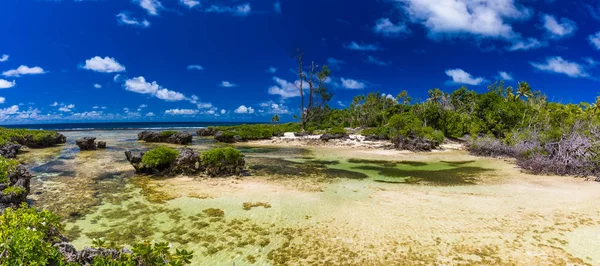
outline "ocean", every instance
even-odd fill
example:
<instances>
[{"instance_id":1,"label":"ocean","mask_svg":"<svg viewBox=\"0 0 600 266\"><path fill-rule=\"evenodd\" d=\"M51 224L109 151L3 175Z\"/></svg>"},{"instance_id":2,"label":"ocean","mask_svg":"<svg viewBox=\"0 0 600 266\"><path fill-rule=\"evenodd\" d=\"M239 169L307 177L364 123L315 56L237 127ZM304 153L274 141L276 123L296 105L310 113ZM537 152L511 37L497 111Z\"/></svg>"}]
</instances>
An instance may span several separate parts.
<instances>
[{"instance_id":1,"label":"ocean","mask_svg":"<svg viewBox=\"0 0 600 266\"><path fill-rule=\"evenodd\" d=\"M109 122L107 123L71 123L49 124L33 124L11 125L2 125L0 127L11 128L41 129L44 130L71 131L107 130L150 130L173 129L193 129L211 126L227 126L243 124L254 124L250 122L172 122Z\"/></svg>"}]
</instances>

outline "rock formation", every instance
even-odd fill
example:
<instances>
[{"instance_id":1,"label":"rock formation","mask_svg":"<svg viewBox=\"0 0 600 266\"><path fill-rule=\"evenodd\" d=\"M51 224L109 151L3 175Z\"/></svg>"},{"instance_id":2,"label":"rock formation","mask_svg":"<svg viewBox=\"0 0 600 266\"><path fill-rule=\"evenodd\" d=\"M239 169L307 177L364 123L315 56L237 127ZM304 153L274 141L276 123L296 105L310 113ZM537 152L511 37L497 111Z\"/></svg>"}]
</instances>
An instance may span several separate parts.
<instances>
[{"instance_id":1,"label":"rock formation","mask_svg":"<svg viewBox=\"0 0 600 266\"><path fill-rule=\"evenodd\" d=\"M0 212L9 207L16 207L26 200L26 198L30 191L30 180L32 176L23 165L18 165L13 169L9 169L5 183L0 183Z\"/></svg>"},{"instance_id":2,"label":"rock formation","mask_svg":"<svg viewBox=\"0 0 600 266\"><path fill-rule=\"evenodd\" d=\"M216 129L212 127L207 127L209 128L201 128L197 130L197 135L200 136L213 136L217 133Z\"/></svg>"},{"instance_id":3,"label":"rock formation","mask_svg":"<svg viewBox=\"0 0 600 266\"><path fill-rule=\"evenodd\" d=\"M79 148L80 150L85 151L83 150L88 150L105 149L106 147L106 142L100 141L97 143L95 142L96 138L94 137L84 137L76 140L76 144Z\"/></svg>"},{"instance_id":4,"label":"rock formation","mask_svg":"<svg viewBox=\"0 0 600 266\"><path fill-rule=\"evenodd\" d=\"M16 156L18 152L22 146L18 144L8 143L7 144L0 146L0 156L2 156L6 158L16 158Z\"/></svg>"},{"instance_id":5,"label":"rock formation","mask_svg":"<svg viewBox=\"0 0 600 266\"><path fill-rule=\"evenodd\" d=\"M345 139L349 137L348 134L337 133L335 134L326 133L322 135L321 135L320 139L324 141L328 141L334 139Z\"/></svg>"},{"instance_id":6,"label":"rock formation","mask_svg":"<svg viewBox=\"0 0 600 266\"><path fill-rule=\"evenodd\" d=\"M144 131L138 134L138 140L142 140L148 142L157 142L177 144L183 145L186 144L190 144L192 141L193 135L187 132L171 132L167 131L159 132L148 131Z\"/></svg>"},{"instance_id":7,"label":"rock formation","mask_svg":"<svg viewBox=\"0 0 600 266\"><path fill-rule=\"evenodd\" d=\"M27 134L22 136L15 136L11 138L11 141L15 142L21 145L31 148L42 148L49 147L53 146L57 144L61 144L66 142L66 136L59 133L55 133L57 134L48 135L42 138L36 139L31 134Z\"/></svg>"}]
</instances>

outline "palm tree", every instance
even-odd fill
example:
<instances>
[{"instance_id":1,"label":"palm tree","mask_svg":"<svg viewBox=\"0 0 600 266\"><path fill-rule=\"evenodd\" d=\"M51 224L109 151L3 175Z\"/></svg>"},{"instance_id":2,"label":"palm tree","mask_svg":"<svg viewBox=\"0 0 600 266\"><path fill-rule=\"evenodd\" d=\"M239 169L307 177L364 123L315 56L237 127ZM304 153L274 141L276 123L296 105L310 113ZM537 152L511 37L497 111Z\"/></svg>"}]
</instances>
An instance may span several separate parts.
<instances>
[{"instance_id":1,"label":"palm tree","mask_svg":"<svg viewBox=\"0 0 600 266\"><path fill-rule=\"evenodd\" d=\"M533 95L531 88L527 82L519 82L518 85L517 93L515 98L516 98L517 101L523 97L531 98Z\"/></svg>"},{"instance_id":2,"label":"palm tree","mask_svg":"<svg viewBox=\"0 0 600 266\"><path fill-rule=\"evenodd\" d=\"M428 92L429 100L432 102L437 103L441 100L444 95L444 94L440 89L436 88L432 90L429 90Z\"/></svg>"},{"instance_id":3,"label":"palm tree","mask_svg":"<svg viewBox=\"0 0 600 266\"><path fill-rule=\"evenodd\" d=\"M510 85L506 90L506 101L510 102L513 101L517 100L518 99L513 92L513 89Z\"/></svg>"},{"instance_id":4,"label":"palm tree","mask_svg":"<svg viewBox=\"0 0 600 266\"><path fill-rule=\"evenodd\" d=\"M595 103L591 105L590 109L589 107L590 113L591 111L594 115L595 114L600 112L600 96L598 96Z\"/></svg>"}]
</instances>

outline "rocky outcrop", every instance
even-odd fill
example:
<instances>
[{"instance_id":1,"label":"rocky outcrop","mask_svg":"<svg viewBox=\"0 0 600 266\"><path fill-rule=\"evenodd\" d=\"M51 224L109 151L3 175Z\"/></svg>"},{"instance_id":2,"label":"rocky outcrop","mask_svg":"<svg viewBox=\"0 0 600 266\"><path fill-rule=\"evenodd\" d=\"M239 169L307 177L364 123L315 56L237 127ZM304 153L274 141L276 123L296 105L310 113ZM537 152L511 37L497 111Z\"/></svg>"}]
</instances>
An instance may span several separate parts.
<instances>
[{"instance_id":1,"label":"rocky outcrop","mask_svg":"<svg viewBox=\"0 0 600 266\"><path fill-rule=\"evenodd\" d=\"M30 191L30 180L32 176L23 165L18 165L13 169L9 169L5 183L0 183L0 212L8 207L16 207L26 200L26 198Z\"/></svg>"},{"instance_id":2,"label":"rocky outcrop","mask_svg":"<svg viewBox=\"0 0 600 266\"><path fill-rule=\"evenodd\" d=\"M138 134L138 140L142 140L148 142L155 142L168 143L184 145L185 144L190 144L192 141L193 135L187 132L171 132L173 133L167 131L159 132L148 131L144 131Z\"/></svg>"},{"instance_id":3,"label":"rocky outcrop","mask_svg":"<svg viewBox=\"0 0 600 266\"><path fill-rule=\"evenodd\" d=\"M106 147L106 142L99 141L98 143L95 142L96 138L94 137L84 137L76 140L76 144L82 152L83 151L88 150L105 149Z\"/></svg>"},{"instance_id":4,"label":"rocky outcrop","mask_svg":"<svg viewBox=\"0 0 600 266\"><path fill-rule=\"evenodd\" d=\"M101 248L92 248L86 247L80 251L77 251L75 247L71 244L67 242L62 242L54 244L54 245L58 250L65 258L69 263L75 263L79 265L85 265L83 266L93 265L94 258L99 257L105 257L114 259L118 259L122 254L129 254L133 253L128 249L124 248L120 250Z\"/></svg>"},{"instance_id":5,"label":"rocky outcrop","mask_svg":"<svg viewBox=\"0 0 600 266\"><path fill-rule=\"evenodd\" d=\"M126 151L125 154L126 158L134 168L138 174L145 174L161 176L170 176L182 174L187 175L200 175L213 177L222 176L247 175L245 168L245 161L243 157L234 162L228 162L222 161L215 164L208 164L203 162L201 158L201 154L189 148L181 148L178 157L168 165L153 167L147 165L142 162L142 160L144 153L133 154L131 151Z\"/></svg>"},{"instance_id":6,"label":"rocky outcrop","mask_svg":"<svg viewBox=\"0 0 600 266\"><path fill-rule=\"evenodd\" d=\"M441 144L421 137L399 137L392 140L393 144L394 144L395 148L403 150L418 151L430 151L436 148Z\"/></svg>"},{"instance_id":7,"label":"rocky outcrop","mask_svg":"<svg viewBox=\"0 0 600 266\"><path fill-rule=\"evenodd\" d=\"M106 142L102 141L98 141L96 145L97 148L100 149L106 149Z\"/></svg>"},{"instance_id":8,"label":"rocky outcrop","mask_svg":"<svg viewBox=\"0 0 600 266\"><path fill-rule=\"evenodd\" d=\"M367 141L384 141L389 140L388 136L384 134L379 135L373 134L371 135L367 135L364 140Z\"/></svg>"},{"instance_id":9,"label":"rocky outcrop","mask_svg":"<svg viewBox=\"0 0 600 266\"><path fill-rule=\"evenodd\" d=\"M18 144L8 143L7 144L0 146L0 156L2 156L6 158L16 158L17 153L18 153L22 146Z\"/></svg>"},{"instance_id":10,"label":"rocky outcrop","mask_svg":"<svg viewBox=\"0 0 600 266\"><path fill-rule=\"evenodd\" d=\"M17 136L11 137L11 141L12 141L29 148L42 148L49 147L53 146L57 144L61 144L66 142L66 136L59 133L50 134L40 138L34 138L34 135L28 134L21 136Z\"/></svg>"},{"instance_id":11,"label":"rocky outcrop","mask_svg":"<svg viewBox=\"0 0 600 266\"><path fill-rule=\"evenodd\" d=\"M197 133L198 136L214 136L217 132L216 128L210 127L206 128L202 128L198 129L196 133Z\"/></svg>"},{"instance_id":12,"label":"rocky outcrop","mask_svg":"<svg viewBox=\"0 0 600 266\"><path fill-rule=\"evenodd\" d=\"M224 143L233 143L240 142L243 140L241 136L233 134L229 132L224 132L220 131L216 133L215 133L214 137L216 141Z\"/></svg>"},{"instance_id":13,"label":"rocky outcrop","mask_svg":"<svg viewBox=\"0 0 600 266\"><path fill-rule=\"evenodd\" d=\"M321 134L320 140L325 141L327 141L335 139L346 139L349 137L348 134L337 133L335 134L326 133L322 135Z\"/></svg>"}]
</instances>

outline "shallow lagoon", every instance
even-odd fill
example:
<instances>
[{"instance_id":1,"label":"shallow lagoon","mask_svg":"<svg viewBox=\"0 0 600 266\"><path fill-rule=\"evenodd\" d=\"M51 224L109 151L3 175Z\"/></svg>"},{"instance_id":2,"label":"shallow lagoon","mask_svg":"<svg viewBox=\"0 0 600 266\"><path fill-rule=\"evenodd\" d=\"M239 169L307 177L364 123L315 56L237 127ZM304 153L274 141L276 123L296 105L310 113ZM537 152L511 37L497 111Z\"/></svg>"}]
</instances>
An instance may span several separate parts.
<instances>
[{"instance_id":1,"label":"shallow lagoon","mask_svg":"<svg viewBox=\"0 0 600 266\"><path fill-rule=\"evenodd\" d=\"M28 151L19 157L37 176L32 183L31 199L34 205L53 210L66 220L68 234L78 248L91 244L93 238L103 237L106 241L125 245L144 239L170 242L175 246L194 250L194 265L426 265L442 264L447 265L513 265L600 264L600 248L597 237L600 233L600 211L597 207L600 191L598 184L567 177L540 177L522 174L508 161L476 158L459 151L418 154L394 151L364 150L345 148L294 148L242 145L252 177L210 179L187 177L160 179L136 176L124 157L124 150L147 150L158 145L136 142L137 130L65 132L69 143L56 148ZM73 141L81 136L95 136L107 142L109 149L80 153ZM220 145L207 138L195 138L191 147L201 151ZM243 203L268 206L245 208Z\"/></svg>"}]
</instances>

